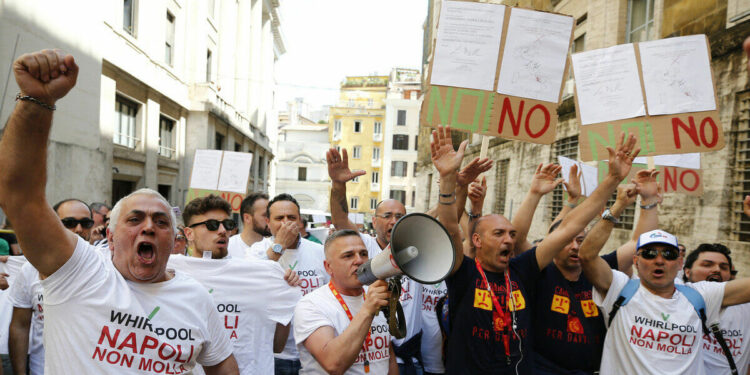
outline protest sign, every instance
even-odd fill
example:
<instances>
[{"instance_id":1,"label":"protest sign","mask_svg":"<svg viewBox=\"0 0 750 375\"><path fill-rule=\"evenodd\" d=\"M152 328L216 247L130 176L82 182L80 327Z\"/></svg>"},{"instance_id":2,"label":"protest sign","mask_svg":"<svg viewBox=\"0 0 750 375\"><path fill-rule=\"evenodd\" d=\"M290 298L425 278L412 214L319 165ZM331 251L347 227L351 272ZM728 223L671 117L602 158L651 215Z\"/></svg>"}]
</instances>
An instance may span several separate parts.
<instances>
[{"instance_id":1,"label":"protest sign","mask_svg":"<svg viewBox=\"0 0 750 375\"><path fill-rule=\"evenodd\" d=\"M214 150L196 150L192 170L189 189L186 198L186 204L194 199L212 194L220 196L229 202L234 213L240 213L241 201L245 198L253 155L248 153Z\"/></svg>"},{"instance_id":2,"label":"protest sign","mask_svg":"<svg viewBox=\"0 0 750 375\"><path fill-rule=\"evenodd\" d=\"M684 168L680 167L656 165L654 168L660 172L656 180L661 184L664 194L675 193L693 196L701 196L703 193L703 179L702 170L698 169ZM634 164L629 174L621 183L629 183L634 178L638 171L648 169L647 164ZM598 179L600 183L606 177L608 170L608 165L606 161L598 161Z\"/></svg>"}]
</instances>

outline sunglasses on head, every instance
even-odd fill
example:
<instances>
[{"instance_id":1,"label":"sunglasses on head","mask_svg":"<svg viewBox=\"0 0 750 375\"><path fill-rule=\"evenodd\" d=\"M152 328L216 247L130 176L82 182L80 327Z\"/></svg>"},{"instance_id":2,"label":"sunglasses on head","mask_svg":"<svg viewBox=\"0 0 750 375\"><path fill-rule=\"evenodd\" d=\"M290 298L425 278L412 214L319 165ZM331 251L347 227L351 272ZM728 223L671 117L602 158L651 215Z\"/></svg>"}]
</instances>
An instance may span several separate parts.
<instances>
[{"instance_id":1,"label":"sunglasses on head","mask_svg":"<svg viewBox=\"0 0 750 375\"><path fill-rule=\"evenodd\" d=\"M61 220L64 226L69 229L74 229L80 224L82 228L87 229L91 228L94 224L94 222L91 218L76 219L72 217L66 217Z\"/></svg>"},{"instance_id":2,"label":"sunglasses on head","mask_svg":"<svg viewBox=\"0 0 750 375\"><path fill-rule=\"evenodd\" d=\"M230 231L236 228L236 223L230 219L226 219L221 221L213 219L208 220L190 225L188 226L191 228L201 225L205 225L209 231L215 231L219 229L220 224L224 226L225 230Z\"/></svg>"},{"instance_id":3,"label":"sunglasses on head","mask_svg":"<svg viewBox=\"0 0 750 375\"><path fill-rule=\"evenodd\" d=\"M659 253L666 260L676 260L679 256L679 249L671 247L661 249L651 248L644 248L639 251L639 255L645 259L652 259L656 258Z\"/></svg>"}]
</instances>

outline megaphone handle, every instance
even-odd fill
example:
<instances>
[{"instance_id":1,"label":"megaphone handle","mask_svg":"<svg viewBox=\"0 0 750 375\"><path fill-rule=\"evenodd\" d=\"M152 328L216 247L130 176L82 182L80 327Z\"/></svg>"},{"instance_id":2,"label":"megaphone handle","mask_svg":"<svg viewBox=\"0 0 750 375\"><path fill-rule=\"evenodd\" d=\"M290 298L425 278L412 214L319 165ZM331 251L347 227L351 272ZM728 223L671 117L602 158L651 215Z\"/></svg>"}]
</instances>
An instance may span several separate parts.
<instances>
[{"instance_id":1,"label":"megaphone handle","mask_svg":"<svg viewBox=\"0 0 750 375\"><path fill-rule=\"evenodd\" d=\"M400 296L402 289L400 279L399 277L394 277L388 280L388 288L391 294L390 296L388 305L383 307L382 309L388 321L389 329L391 335L398 339L402 338L406 336L406 327L405 316L400 301Z\"/></svg>"}]
</instances>

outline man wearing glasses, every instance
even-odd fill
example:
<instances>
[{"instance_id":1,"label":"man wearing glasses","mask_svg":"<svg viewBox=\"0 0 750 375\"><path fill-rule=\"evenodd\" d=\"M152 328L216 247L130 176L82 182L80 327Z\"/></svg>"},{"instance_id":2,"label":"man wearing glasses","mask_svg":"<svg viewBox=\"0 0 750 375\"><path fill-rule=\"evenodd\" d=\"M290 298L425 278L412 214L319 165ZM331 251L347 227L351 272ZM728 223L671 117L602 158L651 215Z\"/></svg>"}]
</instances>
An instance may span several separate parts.
<instances>
[{"instance_id":1,"label":"man wearing glasses","mask_svg":"<svg viewBox=\"0 0 750 375\"><path fill-rule=\"evenodd\" d=\"M95 202L88 205L92 212L92 218L94 221L94 228L91 234L90 243L96 246L106 242L106 228L109 217L110 207L103 203L99 202Z\"/></svg>"},{"instance_id":2,"label":"man wearing glasses","mask_svg":"<svg viewBox=\"0 0 750 375\"><path fill-rule=\"evenodd\" d=\"M94 221L92 218L92 212L86 203L80 200L73 198L60 201L52 207L60 218L65 228L78 235L88 242L91 236L91 230L94 225Z\"/></svg>"},{"instance_id":3,"label":"man wearing glasses","mask_svg":"<svg viewBox=\"0 0 750 375\"><path fill-rule=\"evenodd\" d=\"M610 268L596 253L596 247L582 246L581 252L584 274L594 286L594 302L603 309L605 319L612 319L605 340L600 373L604 375L617 373L706 374L702 349L702 323L692 304L683 293L676 289L674 281L682 262L676 237L664 231L654 230L640 235L634 261L640 280L638 287L629 302L616 309L615 304L629 279L625 274ZM722 283L702 281L688 285L698 292L705 302L706 326L719 321L721 308L750 302L750 277ZM609 316L615 310L614 318Z\"/></svg>"},{"instance_id":4,"label":"man wearing glasses","mask_svg":"<svg viewBox=\"0 0 750 375\"><path fill-rule=\"evenodd\" d=\"M170 256L168 266L195 279L211 294L227 335L234 348L233 352L241 373L269 374L274 370L273 353L276 348L275 343L286 341L294 308L300 296L298 289L289 287L284 278L284 272L278 264L227 257L228 232L236 227L236 223L230 218L231 206L225 199L213 195L189 201L183 212L185 234L191 245L191 256L175 255Z\"/></svg>"}]
</instances>

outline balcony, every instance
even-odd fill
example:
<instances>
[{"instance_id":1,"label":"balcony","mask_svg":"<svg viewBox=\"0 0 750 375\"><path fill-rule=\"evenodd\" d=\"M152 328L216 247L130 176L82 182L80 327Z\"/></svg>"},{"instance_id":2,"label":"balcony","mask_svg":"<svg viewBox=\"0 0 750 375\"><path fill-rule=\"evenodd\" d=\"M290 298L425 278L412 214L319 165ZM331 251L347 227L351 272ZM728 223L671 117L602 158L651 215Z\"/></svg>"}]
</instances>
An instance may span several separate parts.
<instances>
[{"instance_id":1,"label":"balcony","mask_svg":"<svg viewBox=\"0 0 750 375\"><path fill-rule=\"evenodd\" d=\"M372 159L371 162L371 166L373 167L380 168L381 166L381 160L379 159Z\"/></svg>"},{"instance_id":2,"label":"balcony","mask_svg":"<svg viewBox=\"0 0 750 375\"><path fill-rule=\"evenodd\" d=\"M373 136L373 140L376 142L382 142L383 137L382 133L374 133Z\"/></svg>"},{"instance_id":3,"label":"balcony","mask_svg":"<svg viewBox=\"0 0 750 375\"><path fill-rule=\"evenodd\" d=\"M380 184L378 183L371 183L371 184L370 188L371 192L379 192L380 190Z\"/></svg>"}]
</instances>

